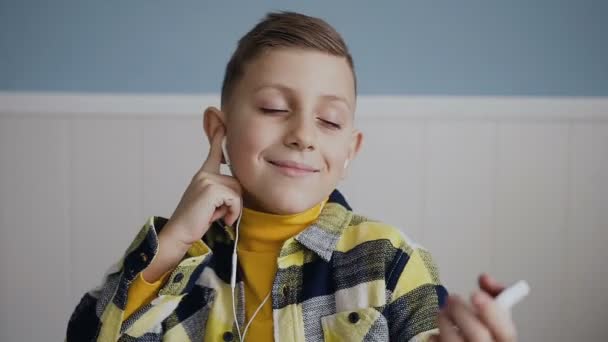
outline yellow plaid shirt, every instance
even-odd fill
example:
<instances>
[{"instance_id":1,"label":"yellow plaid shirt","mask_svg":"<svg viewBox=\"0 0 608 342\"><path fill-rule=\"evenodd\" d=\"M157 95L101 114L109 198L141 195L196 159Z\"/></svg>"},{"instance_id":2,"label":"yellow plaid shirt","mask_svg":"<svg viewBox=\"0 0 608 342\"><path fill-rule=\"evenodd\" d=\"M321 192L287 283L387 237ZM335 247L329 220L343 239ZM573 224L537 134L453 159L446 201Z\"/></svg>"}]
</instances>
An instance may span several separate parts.
<instances>
[{"instance_id":1,"label":"yellow plaid shirt","mask_svg":"<svg viewBox=\"0 0 608 342\"><path fill-rule=\"evenodd\" d=\"M425 341L430 334L437 332L436 314L445 303L448 291L440 284L437 268L428 252L410 240L398 229L354 213L339 192L335 190L316 221L302 232L284 243L277 261L278 267L272 290L274 341ZM129 287L135 278L151 261L158 249L158 234L168 220L154 215L148 219L120 261L108 271L101 286L85 294L73 313L68 324L66 341L238 341L233 315L230 282L231 255L234 241L233 228L216 221L201 241L194 245L172 273L156 298L136 311L123 322ZM242 332L245 311L243 280L237 272L237 319Z\"/></svg>"}]
</instances>

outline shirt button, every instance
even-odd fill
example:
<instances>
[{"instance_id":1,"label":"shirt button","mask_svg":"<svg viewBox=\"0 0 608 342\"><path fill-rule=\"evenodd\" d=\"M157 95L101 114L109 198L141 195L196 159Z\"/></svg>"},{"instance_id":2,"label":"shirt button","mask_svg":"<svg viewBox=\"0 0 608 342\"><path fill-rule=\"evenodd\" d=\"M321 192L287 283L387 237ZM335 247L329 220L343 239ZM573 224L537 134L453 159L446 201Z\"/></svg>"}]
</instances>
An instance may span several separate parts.
<instances>
[{"instance_id":1,"label":"shirt button","mask_svg":"<svg viewBox=\"0 0 608 342\"><path fill-rule=\"evenodd\" d=\"M282 293L284 297L287 297L289 294L289 288L288 286L284 286L282 289Z\"/></svg>"},{"instance_id":2,"label":"shirt button","mask_svg":"<svg viewBox=\"0 0 608 342\"><path fill-rule=\"evenodd\" d=\"M147 263L148 257L143 251L141 254L140 252L140 256L141 260L145 263L146 261Z\"/></svg>"},{"instance_id":3,"label":"shirt button","mask_svg":"<svg viewBox=\"0 0 608 342\"><path fill-rule=\"evenodd\" d=\"M223 334L222 339L223 337L223 341L229 342L234 340L234 336L232 332L228 331L227 331Z\"/></svg>"},{"instance_id":4,"label":"shirt button","mask_svg":"<svg viewBox=\"0 0 608 342\"><path fill-rule=\"evenodd\" d=\"M359 314L356 312L352 312L348 315L348 319L350 323L354 324L358 322L360 318Z\"/></svg>"},{"instance_id":5,"label":"shirt button","mask_svg":"<svg viewBox=\"0 0 608 342\"><path fill-rule=\"evenodd\" d=\"M176 283L180 282L183 278L184 277L183 273L179 273L174 277L173 282Z\"/></svg>"}]
</instances>

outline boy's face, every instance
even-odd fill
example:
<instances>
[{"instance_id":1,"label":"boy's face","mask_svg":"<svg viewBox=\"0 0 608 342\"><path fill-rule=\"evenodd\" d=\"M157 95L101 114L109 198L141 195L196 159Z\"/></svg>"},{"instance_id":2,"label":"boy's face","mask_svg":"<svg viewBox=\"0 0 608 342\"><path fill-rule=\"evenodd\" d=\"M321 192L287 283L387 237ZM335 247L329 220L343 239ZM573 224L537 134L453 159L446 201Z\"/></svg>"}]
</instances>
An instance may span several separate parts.
<instances>
[{"instance_id":1,"label":"boy's face","mask_svg":"<svg viewBox=\"0 0 608 342\"><path fill-rule=\"evenodd\" d=\"M205 112L207 136L213 135L214 122L225 125L227 138L227 149L231 161L233 173L243 187L243 199L247 208L278 214L291 214L301 212L315 205L327 197L345 175L345 161L353 159L359 151L363 135L354 128L355 93L353 75L346 59L315 51L283 48L268 50L246 66L244 75L235 85L229 103L221 111L211 108Z\"/></svg>"}]
</instances>

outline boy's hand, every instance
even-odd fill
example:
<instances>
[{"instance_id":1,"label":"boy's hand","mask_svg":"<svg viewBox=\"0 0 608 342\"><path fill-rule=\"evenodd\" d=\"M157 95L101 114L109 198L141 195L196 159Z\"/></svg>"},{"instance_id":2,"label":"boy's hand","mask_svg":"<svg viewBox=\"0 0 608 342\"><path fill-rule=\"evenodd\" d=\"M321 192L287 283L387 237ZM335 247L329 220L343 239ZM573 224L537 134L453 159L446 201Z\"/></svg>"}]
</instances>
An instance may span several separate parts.
<instances>
[{"instance_id":1,"label":"boy's hand","mask_svg":"<svg viewBox=\"0 0 608 342\"><path fill-rule=\"evenodd\" d=\"M509 342L516 341L516 329L511 317L510 312L498 306L494 299L505 287L486 274L482 274L478 280L480 288L472 294L470 304L457 295L450 295L446 307L442 309L438 316L439 331L440 335L433 336L429 341L476 341L492 341Z\"/></svg>"},{"instance_id":2,"label":"boy's hand","mask_svg":"<svg viewBox=\"0 0 608 342\"><path fill-rule=\"evenodd\" d=\"M222 149L221 145L224 135L224 128L218 128L212 137L208 156L202 166L193 177L171 217L159 234L159 252L152 262L144 271L143 276L148 281L155 281L166 272L174 268L179 263L190 247L195 241L200 240L207 231L213 221L223 217L226 223L232 225L238 218L242 205L242 189L236 178L220 174L220 165L222 161Z\"/></svg>"},{"instance_id":3,"label":"boy's hand","mask_svg":"<svg viewBox=\"0 0 608 342\"><path fill-rule=\"evenodd\" d=\"M220 165L222 161L222 149L221 144L224 137L224 128L218 128L211 139L210 150L207 158L198 172L194 175L190 184L184 193L176 209L167 223L167 230L162 229L161 234L169 234L188 247L196 241L201 239L208 229L213 221L223 217L226 223L232 225L239 216L242 204L242 189L236 178L220 174Z\"/></svg>"}]
</instances>

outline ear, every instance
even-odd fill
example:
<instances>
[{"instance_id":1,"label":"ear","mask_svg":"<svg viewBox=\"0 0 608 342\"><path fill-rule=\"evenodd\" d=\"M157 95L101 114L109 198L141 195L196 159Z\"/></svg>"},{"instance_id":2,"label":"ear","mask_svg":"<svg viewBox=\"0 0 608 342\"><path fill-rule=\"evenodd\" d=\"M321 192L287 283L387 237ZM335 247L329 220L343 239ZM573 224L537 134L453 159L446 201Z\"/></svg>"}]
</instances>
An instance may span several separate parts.
<instances>
[{"instance_id":1,"label":"ear","mask_svg":"<svg viewBox=\"0 0 608 342\"><path fill-rule=\"evenodd\" d=\"M215 107L207 107L204 112L203 124L203 128L209 142L211 142L211 139L218 128L222 127L226 133L225 127L226 129L225 120L225 114L220 110Z\"/></svg>"},{"instance_id":2,"label":"ear","mask_svg":"<svg viewBox=\"0 0 608 342\"><path fill-rule=\"evenodd\" d=\"M363 133L360 131L355 129L352 133L347 158L349 165L356 157L360 151L363 143ZM348 173L348 166L342 172L341 179L345 179Z\"/></svg>"},{"instance_id":3,"label":"ear","mask_svg":"<svg viewBox=\"0 0 608 342\"><path fill-rule=\"evenodd\" d=\"M206 108L204 112L203 123L203 128L204 132L207 137L209 144L211 144L211 140L213 136L216 131L220 127L224 129L225 134L227 134L225 117L225 113L215 107L210 106ZM224 162L224 160L221 161Z\"/></svg>"}]
</instances>

